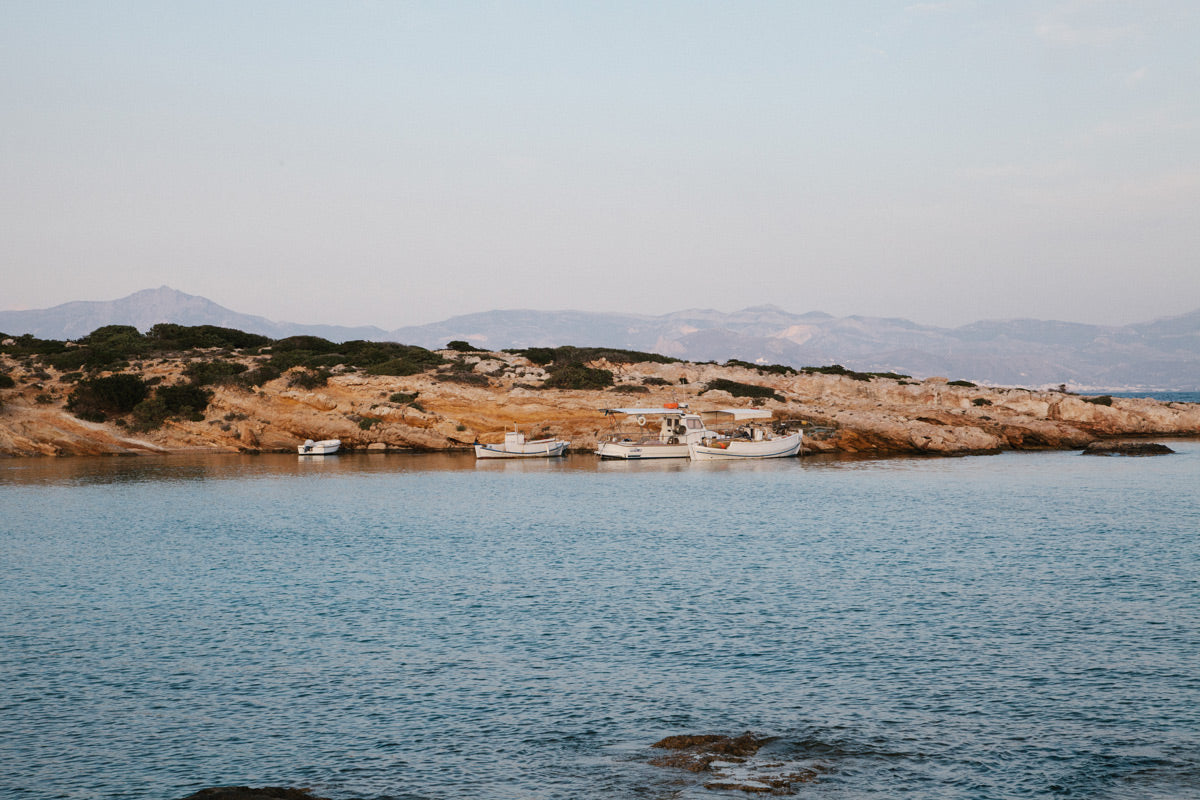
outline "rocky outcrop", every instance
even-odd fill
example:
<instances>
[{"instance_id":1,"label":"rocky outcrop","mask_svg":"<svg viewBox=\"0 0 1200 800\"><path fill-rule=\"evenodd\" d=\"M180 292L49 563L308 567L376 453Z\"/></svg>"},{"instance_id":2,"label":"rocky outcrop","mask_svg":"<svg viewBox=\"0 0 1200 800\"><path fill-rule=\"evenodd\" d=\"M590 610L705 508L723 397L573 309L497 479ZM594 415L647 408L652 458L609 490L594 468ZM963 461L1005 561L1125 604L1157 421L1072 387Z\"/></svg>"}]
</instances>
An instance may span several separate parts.
<instances>
[{"instance_id":1,"label":"rocky outcrop","mask_svg":"<svg viewBox=\"0 0 1200 800\"><path fill-rule=\"evenodd\" d=\"M715 790L733 790L757 794L788 795L795 793L796 785L811 782L830 770L822 763L801 763L774 755L768 759L754 758L763 747L774 741L773 737L758 736L750 731L738 736L711 734L669 736L653 744L652 748L667 750L667 754L649 759L651 765L702 774L704 788Z\"/></svg>"},{"instance_id":2,"label":"rocky outcrop","mask_svg":"<svg viewBox=\"0 0 1200 800\"><path fill-rule=\"evenodd\" d=\"M458 358L453 369L404 377L376 376L335 368L326 385L311 390L293 386L287 374L252 390L230 385L215 387L202 421L170 420L157 429L139 431L129 417L100 424L82 421L64 409L72 385L68 376L6 356L0 357L0 371L14 377L15 387L0 390L0 454L13 455L132 454L217 451L234 452L291 451L306 439L341 438L345 449L426 451L464 448L474 441L501 441L504 430L517 427L531 436L552 435L572 441L572 450L587 451L610 432L613 419L602 415L601 408L687 403L694 410L753 405L748 399L705 388L717 379L770 388L778 399L757 400L785 425L806 430L805 452L952 454L997 452L1012 449L1081 449L1092 442L1116 437L1200 435L1200 405L1117 398L1088 398L1065 393L955 384L939 378L920 381L876 377L870 380L830 374L777 374L745 367L690 363L590 364L613 372L618 388L602 391L539 389L547 372L516 354L480 353ZM140 374L170 383L183 379L184 360L159 359L134 365Z\"/></svg>"},{"instance_id":3,"label":"rocky outcrop","mask_svg":"<svg viewBox=\"0 0 1200 800\"><path fill-rule=\"evenodd\" d=\"M1126 441L1110 442L1101 441L1090 443L1083 451L1082 455L1096 455L1109 456L1113 455L1136 456L1144 456L1172 454L1176 452L1169 447L1160 443L1150 442L1130 442Z\"/></svg>"}]
</instances>

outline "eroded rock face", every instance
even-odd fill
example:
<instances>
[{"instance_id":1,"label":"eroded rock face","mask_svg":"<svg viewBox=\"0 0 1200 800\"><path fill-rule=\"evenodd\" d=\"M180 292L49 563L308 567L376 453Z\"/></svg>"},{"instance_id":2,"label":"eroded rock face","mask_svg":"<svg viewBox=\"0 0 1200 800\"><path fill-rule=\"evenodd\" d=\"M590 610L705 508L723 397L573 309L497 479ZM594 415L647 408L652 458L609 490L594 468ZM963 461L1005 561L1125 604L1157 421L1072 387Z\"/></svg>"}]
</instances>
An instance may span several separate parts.
<instances>
[{"instance_id":1,"label":"eroded rock face","mask_svg":"<svg viewBox=\"0 0 1200 800\"><path fill-rule=\"evenodd\" d=\"M31 370L11 357L0 355L0 370L16 378L16 387L0 390L0 455L41 455L291 451L306 439L341 439L345 450L372 449L427 451L466 448L474 441L495 442L515 426L533 438L549 436L571 440L571 450L587 452L611 432L612 419L602 415L600 408L688 403L695 410L755 405L755 401L705 389L706 382L722 379L768 387L785 400L756 401L806 432L804 452L941 454L992 453L1010 449L1081 449L1096 440L1125 435L1200 435L1200 404L1159 403L1143 399L1105 398L1105 403L1064 393L952 385L941 379L918 381L877 378L865 382L842 375L761 373L746 367L683 363L595 364L615 370L617 382L640 391L536 390L545 372L519 356L507 353L480 353L472 365L488 385L453 382L434 372L405 377L374 376L344 371L313 391L291 387L287 375L252 390L217 385L203 421L171 420L156 430L141 432L112 422L94 425L72 416L64 407L71 385L51 369ZM169 384L183 380L184 361L162 359L141 365L141 372Z\"/></svg>"}]
</instances>

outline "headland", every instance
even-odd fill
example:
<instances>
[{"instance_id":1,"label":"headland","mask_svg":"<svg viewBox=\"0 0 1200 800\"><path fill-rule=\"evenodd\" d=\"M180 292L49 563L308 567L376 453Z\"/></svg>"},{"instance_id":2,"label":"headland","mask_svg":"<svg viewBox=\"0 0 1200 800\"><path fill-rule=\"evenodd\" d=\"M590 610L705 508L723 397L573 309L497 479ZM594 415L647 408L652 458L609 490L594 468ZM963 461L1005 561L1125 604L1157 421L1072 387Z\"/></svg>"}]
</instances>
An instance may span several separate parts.
<instances>
[{"instance_id":1,"label":"headland","mask_svg":"<svg viewBox=\"0 0 1200 800\"><path fill-rule=\"evenodd\" d=\"M939 377L921 379L890 373L861 373L835 366L800 368L730 361L723 364L686 362L653 354L600 348L533 348L490 353L453 341L445 351L367 342L332 343L312 337L273 340L223 328L166 325L143 335L125 326L108 326L76 342L48 342L30 337L5 338L0 357L0 454L12 456L122 455L208 452L290 452L305 439L341 439L345 451L435 451L465 448L475 441L498 441L515 426L532 436L552 435L570 440L572 451L590 451L611 429L601 409L685 403L693 410L752 406L771 409L776 420L806 431L804 452L954 455L1036 449L1082 449L1092 442L1127 437L1200 435L1200 405L1012 387L991 387Z\"/></svg>"}]
</instances>

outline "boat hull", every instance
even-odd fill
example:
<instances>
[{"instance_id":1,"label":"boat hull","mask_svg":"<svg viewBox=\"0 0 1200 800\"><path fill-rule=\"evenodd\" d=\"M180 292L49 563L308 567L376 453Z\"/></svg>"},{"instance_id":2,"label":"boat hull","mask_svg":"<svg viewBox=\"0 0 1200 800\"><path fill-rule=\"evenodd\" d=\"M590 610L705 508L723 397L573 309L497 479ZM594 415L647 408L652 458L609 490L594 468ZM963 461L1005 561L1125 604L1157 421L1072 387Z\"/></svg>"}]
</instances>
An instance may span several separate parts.
<instances>
[{"instance_id":1,"label":"boat hull","mask_svg":"<svg viewBox=\"0 0 1200 800\"><path fill-rule=\"evenodd\" d=\"M733 440L726 442L724 446L706 445L697 443L690 445L690 457L694 460L737 460L793 457L799 452L802 442L802 433L798 432L789 436L758 441Z\"/></svg>"},{"instance_id":2,"label":"boat hull","mask_svg":"<svg viewBox=\"0 0 1200 800\"><path fill-rule=\"evenodd\" d=\"M341 444L340 440L329 440L315 441L309 440L298 447L298 455L332 455L337 453Z\"/></svg>"},{"instance_id":3,"label":"boat hull","mask_svg":"<svg viewBox=\"0 0 1200 800\"><path fill-rule=\"evenodd\" d=\"M570 442L561 440L544 440L533 442L526 442L517 446L502 444L491 445L475 444L475 450L476 458L544 458L564 455Z\"/></svg>"},{"instance_id":4,"label":"boat hull","mask_svg":"<svg viewBox=\"0 0 1200 800\"><path fill-rule=\"evenodd\" d=\"M688 444L617 442L602 442L595 452L603 459L641 460L665 458L685 458L689 457Z\"/></svg>"}]
</instances>

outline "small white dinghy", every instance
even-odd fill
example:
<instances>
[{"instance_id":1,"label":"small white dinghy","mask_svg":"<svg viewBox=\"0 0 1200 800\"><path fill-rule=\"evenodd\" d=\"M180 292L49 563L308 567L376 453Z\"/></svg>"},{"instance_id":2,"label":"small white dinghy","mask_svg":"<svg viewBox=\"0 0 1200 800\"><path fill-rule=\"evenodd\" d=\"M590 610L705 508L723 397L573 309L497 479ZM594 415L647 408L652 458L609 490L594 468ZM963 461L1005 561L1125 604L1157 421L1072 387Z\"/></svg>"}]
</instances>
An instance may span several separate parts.
<instances>
[{"instance_id":1,"label":"small white dinghy","mask_svg":"<svg viewBox=\"0 0 1200 800\"><path fill-rule=\"evenodd\" d=\"M335 439L316 441L309 439L298 447L298 451L299 455L329 455L337 453L341 444L340 440Z\"/></svg>"},{"instance_id":2,"label":"small white dinghy","mask_svg":"<svg viewBox=\"0 0 1200 800\"><path fill-rule=\"evenodd\" d=\"M474 444L476 458L529 458L562 456L569 445L569 441L550 438L528 441L523 434L517 431L506 432L504 442L500 444Z\"/></svg>"}]
</instances>

